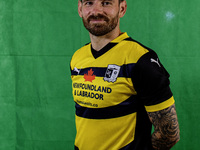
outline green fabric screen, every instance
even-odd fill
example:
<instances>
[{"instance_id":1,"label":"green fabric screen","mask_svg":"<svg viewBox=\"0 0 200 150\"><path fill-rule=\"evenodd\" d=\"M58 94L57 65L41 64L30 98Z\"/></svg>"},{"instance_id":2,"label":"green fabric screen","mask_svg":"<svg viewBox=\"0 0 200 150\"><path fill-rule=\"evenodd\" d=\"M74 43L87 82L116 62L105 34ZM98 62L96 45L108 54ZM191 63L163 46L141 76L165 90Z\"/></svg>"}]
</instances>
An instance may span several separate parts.
<instances>
[{"instance_id":1,"label":"green fabric screen","mask_svg":"<svg viewBox=\"0 0 200 150\"><path fill-rule=\"evenodd\" d=\"M87 32L84 28L77 12L77 0L0 0L0 134L0 150L73 150L73 145L75 136L74 105L71 93L71 84L69 64L72 54L79 48L89 41L89 37ZM181 140L172 150L198 150L200 130L199 121L200 115L198 112L200 104L200 96L199 92L200 78L200 21L199 17L200 11L200 0L194 0L190 1L182 0L127 0L128 8L126 15L121 20L121 27L122 31L127 31L129 35L136 40L153 49L157 52L162 62L170 74L171 86L175 98L181 133Z\"/></svg>"}]
</instances>

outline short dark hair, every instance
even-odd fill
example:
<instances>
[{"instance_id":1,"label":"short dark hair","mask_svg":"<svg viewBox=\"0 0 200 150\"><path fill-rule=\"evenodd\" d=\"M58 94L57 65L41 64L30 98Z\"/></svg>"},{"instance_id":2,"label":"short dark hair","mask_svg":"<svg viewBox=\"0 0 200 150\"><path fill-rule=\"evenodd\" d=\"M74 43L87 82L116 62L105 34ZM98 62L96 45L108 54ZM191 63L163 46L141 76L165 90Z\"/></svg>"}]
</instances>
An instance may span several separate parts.
<instances>
[{"instance_id":1,"label":"short dark hair","mask_svg":"<svg viewBox=\"0 0 200 150\"><path fill-rule=\"evenodd\" d=\"M123 2L125 0L119 0L119 2ZM83 1L81 0L80 0L81 2Z\"/></svg>"}]
</instances>

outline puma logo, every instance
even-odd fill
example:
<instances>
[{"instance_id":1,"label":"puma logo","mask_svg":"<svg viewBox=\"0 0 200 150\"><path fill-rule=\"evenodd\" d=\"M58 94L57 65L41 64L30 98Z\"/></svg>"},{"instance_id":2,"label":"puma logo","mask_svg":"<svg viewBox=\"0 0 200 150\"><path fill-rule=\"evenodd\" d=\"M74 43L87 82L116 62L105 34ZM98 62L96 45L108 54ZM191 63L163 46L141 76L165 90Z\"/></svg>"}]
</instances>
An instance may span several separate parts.
<instances>
[{"instance_id":1,"label":"puma logo","mask_svg":"<svg viewBox=\"0 0 200 150\"><path fill-rule=\"evenodd\" d=\"M79 74L81 69L77 69L76 66L73 71L77 72Z\"/></svg>"},{"instance_id":2,"label":"puma logo","mask_svg":"<svg viewBox=\"0 0 200 150\"><path fill-rule=\"evenodd\" d=\"M158 61L158 58L157 59L157 60L156 60L152 58L151 57L151 62L153 62L157 64L158 64L159 67L161 67L161 66Z\"/></svg>"}]
</instances>

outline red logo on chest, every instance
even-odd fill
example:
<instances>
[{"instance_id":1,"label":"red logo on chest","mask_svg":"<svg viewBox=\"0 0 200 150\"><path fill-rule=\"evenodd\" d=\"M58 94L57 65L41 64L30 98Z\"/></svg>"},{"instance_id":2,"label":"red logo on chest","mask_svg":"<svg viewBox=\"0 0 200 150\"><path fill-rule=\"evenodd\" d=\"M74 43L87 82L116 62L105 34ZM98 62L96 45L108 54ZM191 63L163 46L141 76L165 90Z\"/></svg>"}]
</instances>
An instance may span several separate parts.
<instances>
[{"instance_id":1,"label":"red logo on chest","mask_svg":"<svg viewBox=\"0 0 200 150\"><path fill-rule=\"evenodd\" d=\"M91 69L87 72L89 73L84 74L85 83L87 81L91 82L95 79L96 75L92 74L95 72L91 70L93 69Z\"/></svg>"}]
</instances>

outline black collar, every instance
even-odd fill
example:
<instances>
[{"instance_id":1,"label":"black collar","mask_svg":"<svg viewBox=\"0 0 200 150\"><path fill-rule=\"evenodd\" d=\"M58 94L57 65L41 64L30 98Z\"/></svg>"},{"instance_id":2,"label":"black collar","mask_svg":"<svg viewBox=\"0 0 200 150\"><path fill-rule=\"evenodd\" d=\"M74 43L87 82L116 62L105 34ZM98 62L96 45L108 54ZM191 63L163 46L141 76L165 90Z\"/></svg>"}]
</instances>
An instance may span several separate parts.
<instances>
[{"instance_id":1,"label":"black collar","mask_svg":"<svg viewBox=\"0 0 200 150\"><path fill-rule=\"evenodd\" d=\"M108 44L101 49L102 50L97 51L94 49L93 48L91 44L91 51L93 55L94 58L96 59L108 51L116 45L119 43L108 43Z\"/></svg>"}]
</instances>

